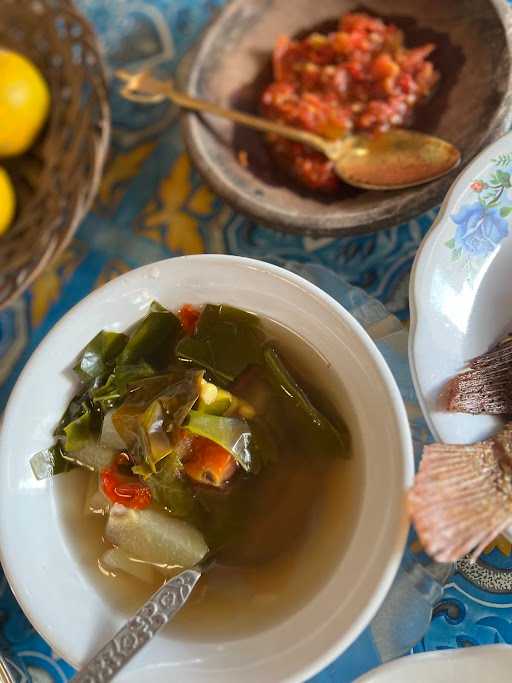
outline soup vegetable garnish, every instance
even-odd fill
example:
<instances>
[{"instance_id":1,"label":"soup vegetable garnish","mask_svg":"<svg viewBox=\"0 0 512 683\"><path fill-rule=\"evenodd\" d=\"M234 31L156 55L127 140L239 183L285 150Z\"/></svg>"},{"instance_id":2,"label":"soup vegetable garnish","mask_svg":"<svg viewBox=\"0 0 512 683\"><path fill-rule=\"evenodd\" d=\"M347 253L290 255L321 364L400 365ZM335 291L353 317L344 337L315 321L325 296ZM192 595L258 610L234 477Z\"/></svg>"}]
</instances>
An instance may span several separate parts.
<instances>
[{"instance_id":1,"label":"soup vegetable garnish","mask_svg":"<svg viewBox=\"0 0 512 683\"><path fill-rule=\"evenodd\" d=\"M440 77L428 57L435 47L432 43L408 49L404 45L404 34L395 26L363 13L351 13L342 17L337 30L328 34L314 32L300 40L293 40L285 36L278 38L273 55L273 81L264 91L261 98L262 113L268 118L313 132L329 139L336 139L353 131L384 131L392 127L411 125L413 108L429 96ZM339 189L340 181L333 169L333 164L320 153L299 143L293 142L271 134L269 140L272 152L278 164L299 183L313 190L333 192Z\"/></svg>"},{"instance_id":2,"label":"soup vegetable garnish","mask_svg":"<svg viewBox=\"0 0 512 683\"><path fill-rule=\"evenodd\" d=\"M208 551L232 564L251 562L276 552L265 539L265 524L287 527L287 497L299 475L308 477L313 488L318 467L324 459L349 456L349 434L342 420L331 420L318 409L290 371L256 315L224 305L206 305L200 310L185 304L177 315L154 302L146 316L127 334L102 330L84 348L73 368L79 385L55 431L55 445L32 456L31 463L36 478L55 476L78 466L92 471L85 511L106 515L104 538L110 543L100 562L113 572L123 571L145 580L148 564L165 575L179 567L189 567L200 561ZM274 546L281 548L284 540L273 537Z\"/></svg>"}]
</instances>

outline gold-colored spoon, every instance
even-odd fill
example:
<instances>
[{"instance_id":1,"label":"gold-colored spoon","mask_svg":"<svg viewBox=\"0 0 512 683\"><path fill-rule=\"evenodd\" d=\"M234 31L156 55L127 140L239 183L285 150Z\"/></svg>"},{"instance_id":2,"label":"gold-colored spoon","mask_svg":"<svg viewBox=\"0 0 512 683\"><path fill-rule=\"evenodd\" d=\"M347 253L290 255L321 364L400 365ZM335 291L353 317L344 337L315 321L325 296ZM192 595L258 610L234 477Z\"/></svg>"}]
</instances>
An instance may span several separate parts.
<instances>
[{"instance_id":1,"label":"gold-colored spoon","mask_svg":"<svg viewBox=\"0 0 512 683\"><path fill-rule=\"evenodd\" d=\"M143 103L158 103L168 98L180 107L229 119L237 123L266 132L274 133L286 138L308 145L321 152L332 161L337 174L347 184L366 189L385 190L396 190L423 184L445 175L460 163L460 153L453 145L441 139L410 130L394 129L387 132L373 135L361 134L348 135L340 139L331 141L309 132L235 110L225 108L211 102L190 96L176 89L170 81L160 81L147 72L131 73L120 69L115 75L124 82L121 93L126 99Z\"/></svg>"}]
</instances>

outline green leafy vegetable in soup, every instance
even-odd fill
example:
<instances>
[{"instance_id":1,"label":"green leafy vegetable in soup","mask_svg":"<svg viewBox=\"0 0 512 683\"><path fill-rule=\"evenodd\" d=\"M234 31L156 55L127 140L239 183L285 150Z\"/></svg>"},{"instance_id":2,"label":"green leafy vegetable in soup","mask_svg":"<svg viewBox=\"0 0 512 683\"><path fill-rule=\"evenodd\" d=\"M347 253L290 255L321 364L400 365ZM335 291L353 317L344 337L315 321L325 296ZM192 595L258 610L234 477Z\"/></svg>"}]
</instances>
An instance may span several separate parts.
<instances>
[{"instance_id":1,"label":"green leafy vegetable in soup","mask_svg":"<svg viewBox=\"0 0 512 683\"><path fill-rule=\"evenodd\" d=\"M233 565L259 563L279 555L302 526L311 507L312 493L331 459L350 455L350 437L346 425L338 416L328 415L300 382L257 315L228 306L207 304L200 310L186 305L177 315L155 302L142 320L124 334L102 330L85 346L74 366L78 387L55 431L56 443L32 457L31 463L36 478L63 475L76 466L95 472L85 505L88 512L106 515L105 540L107 547L100 561L113 573L123 572L148 583L153 575L168 576L170 568L192 566L210 552L218 562Z\"/></svg>"}]
</instances>

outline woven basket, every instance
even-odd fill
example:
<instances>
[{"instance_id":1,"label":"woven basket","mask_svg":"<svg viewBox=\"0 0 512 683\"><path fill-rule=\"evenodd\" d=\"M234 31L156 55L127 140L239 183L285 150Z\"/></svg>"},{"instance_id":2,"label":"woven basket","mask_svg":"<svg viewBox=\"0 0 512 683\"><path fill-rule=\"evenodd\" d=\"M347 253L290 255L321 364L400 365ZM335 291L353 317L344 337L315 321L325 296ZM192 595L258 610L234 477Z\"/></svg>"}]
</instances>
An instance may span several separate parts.
<instances>
[{"instance_id":1,"label":"woven basket","mask_svg":"<svg viewBox=\"0 0 512 683\"><path fill-rule=\"evenodd\" d=\"M51 91L51 109L47 125L33 148L25 156L0 161L10 173L16 188L18 208L14 224L0 239L0 308L5 306L26 289L41 271L65 248L88 209L96 193L108 146L110 127L110 118L105 77L97 43L91 25L78 13L71 0L0 0L0 47L16 50L28 56L42 70Z\"/></svg>"}]
</instances>

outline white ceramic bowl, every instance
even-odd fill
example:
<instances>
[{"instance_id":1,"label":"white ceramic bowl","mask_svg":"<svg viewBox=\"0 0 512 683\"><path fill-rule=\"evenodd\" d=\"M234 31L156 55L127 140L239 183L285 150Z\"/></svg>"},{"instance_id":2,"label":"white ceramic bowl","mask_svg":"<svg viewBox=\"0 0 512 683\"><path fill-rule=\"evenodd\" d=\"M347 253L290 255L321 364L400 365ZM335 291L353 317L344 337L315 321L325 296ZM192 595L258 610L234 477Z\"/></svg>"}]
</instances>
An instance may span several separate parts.
<instances>
[{"instance_id":1,"label":"white ceramic bowl","mask_svg":"<svg viewBox=\"0 0 512 683\"><path fill-rule=\"evenodd\" d=\"M155 683L173 680L190 683L304 681L340 654L368 624L387 592L399 564L408 527L404 506L405 493L413 477L412 449L406 413L394 379L373 342L347 311L322 291L301 278L275 266L243 258L213 255L176 258L141 268L124 275L91 294L68 313L45 338L24 369L7 406L0 444L0 541L2 565L17 598L29 619L57 652L78 668L120 627L124 617L98 594L69 542L60 504L64 478L36 482L29 466L29 456L52 442L51 433L74 387L66 371L84 344L103 327L121 331L142 316L153 298L175 310L181 303L226 302L272 317L311 341L341 379L350 399L349 419L364 474L359 513L351 539L328 582L318 586L318 593L301 610L282 623L256 635L229 642L195 642L158 635L116 680L139 683L145 677Z\"/></svg>"}]
</instances>

